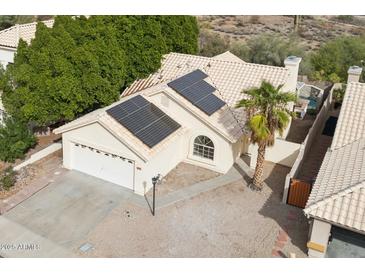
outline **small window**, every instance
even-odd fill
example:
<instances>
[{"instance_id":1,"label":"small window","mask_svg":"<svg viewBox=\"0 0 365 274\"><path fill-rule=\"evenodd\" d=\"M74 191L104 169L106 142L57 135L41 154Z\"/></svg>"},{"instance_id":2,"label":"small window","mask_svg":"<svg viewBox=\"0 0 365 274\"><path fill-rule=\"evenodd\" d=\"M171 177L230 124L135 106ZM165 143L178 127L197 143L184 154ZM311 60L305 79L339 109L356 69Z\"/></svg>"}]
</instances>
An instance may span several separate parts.
<instances>
[{"instance_id":1,"label":"small window","mask_svg":"<svg viewBox=\"0 0 365 274\"><path fill-rule=\"evenodd\" d=\"M211 139L205 136L199 136L195 138L194 143L193 155L212 160L214 159L214 145Z\"/></svg>"}]
</instances>

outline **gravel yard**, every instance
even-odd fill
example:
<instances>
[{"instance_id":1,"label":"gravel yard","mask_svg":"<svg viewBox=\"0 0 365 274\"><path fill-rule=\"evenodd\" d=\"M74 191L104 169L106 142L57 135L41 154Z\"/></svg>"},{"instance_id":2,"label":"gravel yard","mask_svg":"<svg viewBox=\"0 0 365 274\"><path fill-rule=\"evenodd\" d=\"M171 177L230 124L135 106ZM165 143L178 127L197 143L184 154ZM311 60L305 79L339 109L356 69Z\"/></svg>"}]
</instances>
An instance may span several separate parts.
<instances>
[{"instance_id":1,"label":"gravel yard","mask_svg":"<svg viewBox=\"0 0 365 274\"><path fill-rule=\"evenodd\" d=\"M35 182L40 178L47 177L49 173L57 167L62 165L62 151L60 150L44 158L43 159L23 168L17 172L17 180L14 186L7 191L3 190L0 190L0 201L9 197L15 194L21 190L25 187Z\"/></svg>"},{"instance_id":2,"label":"gravel yard","mask_svg":"<svg viewBox=\"0 0 365 274\"><path fill-rule=\"evenodd\" d=\"M170 172L163 178L163 182L156 187L156 195L161 196L184 187L207 180L217 177L222 174L204 168L193 165L187 163L181 162ZM147 196L151 196L152 192L152 188L147 194Z\"/></svg>"},{"instance_id":3,"label":"gravel yard","mask_svg":"<svg viewBox=\"0 0 365 274\"><path fill-rule=\"evenodd\" d=\"M305 257L305 247L308 231L308 224L300 209L280 203L285 176L288 172L288 168L278 165L267 163L265 169L266 184L265 188L261 193L250 190L244 180L240 180L163 208L159 209L154 218L148 209L136 205L130 202L122 203L116 208L86 236L85 243L91 244L93 248L86 252L75 250L80 256L91 257L286 257L291 252L295 253L297 257Z\"/></svg>"}]
</instances>

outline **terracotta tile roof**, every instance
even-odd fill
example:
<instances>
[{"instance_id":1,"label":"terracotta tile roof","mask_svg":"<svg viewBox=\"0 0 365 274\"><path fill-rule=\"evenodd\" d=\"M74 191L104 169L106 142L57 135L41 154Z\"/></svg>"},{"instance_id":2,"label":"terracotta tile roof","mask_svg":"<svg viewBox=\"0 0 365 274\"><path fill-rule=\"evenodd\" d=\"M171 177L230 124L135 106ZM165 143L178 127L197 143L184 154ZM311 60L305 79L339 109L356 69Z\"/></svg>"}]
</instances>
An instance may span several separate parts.
<instances>
[{"instance_id":1,"label":"terracotta tile roof","mask_svg":"<svg viewBox=\"0 0 365 274\"><path fill-rule=\"evenodd\" d=\"M223 53L215 56L211 58L213 59L225 61L228 61L242 63L247 63L244 60L240 59L240 58L229 51L227 51Z\"/></svg>"},{"instance_id":2,"label":"terracotta tile roof","mask_svg":"<svg viewBox=\"0 0 365 274\"><path fill-rule=\"evenodd\" d=\"M309 216L318 218L356 230L361 232L365 232L365 127L365 84L352 82L347 87L340 114L337 124L331 148L326 154L304 211Z\"/></svg>"},{"instance_id":3,"label":"terracotta tile roof","mask_svg":"<svg viewBox=\"0 0 365 274\"><path fill-rule=\"evenodd\" d=\"M327 152L315 183L312 190L304 212L310 216L322 219L364 232L365 232L365 137L361 139L340 148Z\"/></svg>"},{"instance_id":4,"label":"terracotta tile roof","mask_svg":"<svg viewBox=\"0 0 365 274\"><path fill-rule=\"evenodd\" d=\"M337 124L336 129L331 147L333 148L337 148L352 142L360 138L365 137L365 83L351 82L347 86L339 117Z\"/></svg>"},{"instance_id":5,"label":"terracotta tile roof","mask_svg":"<svg viewBox=\"0 0 365 274\"><path fill-rule=\"evenodd\" d=\"M57 134L68 130L74 127L93 122L98 121L102 123L116 133L121 139L126 140L135 147L143 155L147 158L163 147L176 134L183 134L188 129L183 127L151 149L146 146L126 129L107 115L105 110L135 95L140 94L150 101L154 101L152 94L158 92L164 92L181 104L195 115L199 119L203 121L232 143L236 142L242 135L245 130L242 126L246 120L246 112L242 109L235 109L234 106L239 99L243 98L242 89L260 85L263 79L270 81L275 85L284 84L289 74L288 70L284 68L252 64L240 62L225 61L217 59L183 54L171 53L166 55L161 69L156 73L151 75L145 79L138 80L131 85L123 94L121 101L115 103L105 108L97 110L71 122L55 130ZM201 69L209 76L205 80L216 87L215 94L228 104L212 115L208 116L184 98L167 86L168 82L174 79L192 71L196 69ZM171 117L179 122L178 117L162 106L157 102L153 102L159 107Z\"/></svg>"},{"instance_id":6,"label":"terracotta tile roof","mask_svg":"<svg viewBox=\"0 0 365 274\"><path fill-rule=\"evenodd\" d=\"M170 135L158 144L151 148L146 145L129 131L109 115L106 112L106 110L114 106L119 104L123 101L129 100L133 96L123 99L108 106L94 111L87 114L64 125L54 130L55 133L58 134L93 123L98 122L104 126L104 127L113 132L113 134L125 143L127 143L131 149L135 151L142 159L147 160L161 150L167 145L176 137L186 133L187 129L183 126ZM171 116L170 113L166 112L167 115ZM144 97L147 99L149 97Z\"/></svg>"},{"instance_id":7,"label":"terracotta tile roof","mask_svg":"<svg viewBox=\"0 0 365 274\"><path fill-rule=\"evenodd\" d=\"M277 86L286 82L290 73L287 68L241 62L231 61L226 61L221 58L211 57L213 58L177 53L171 53L164 56L161 68L158 72L144 79L138 80L125 90L122 95L124 97L147 88L163 82L172 80L178 77L197 69L200 69L208 75L211 83L215 86L222 98L231 108L236 117L241 123L245 122L245 116L243 112L233 108L237 102L244 97L242 90L261 85L262 80L268 81Z\"/></svg>"},{"instance_id":8,"label":"terracotta tile roof","mask_svg":"<svg viewBox=\"0 0 365 274\"><path fill-rule=\"evenodd\" d=\"M22 39L28 43L29 44L31 40L35 37L37 22L33 22L33 23L26 24L16 25L4 30L0 31L0 46L10 47L13 48L17 48L19 40ZM49 20L45 21L42 21L46 26L50 28L53 26L54 20Z\"/></svg>"}]
</instances>

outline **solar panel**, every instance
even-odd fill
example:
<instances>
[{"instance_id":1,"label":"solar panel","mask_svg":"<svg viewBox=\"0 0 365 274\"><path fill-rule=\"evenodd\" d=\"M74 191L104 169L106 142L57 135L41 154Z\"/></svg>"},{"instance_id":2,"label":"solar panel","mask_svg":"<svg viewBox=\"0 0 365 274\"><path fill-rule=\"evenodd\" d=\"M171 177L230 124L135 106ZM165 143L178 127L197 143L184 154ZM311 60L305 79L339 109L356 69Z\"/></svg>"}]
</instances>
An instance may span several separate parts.
<instances>
[{"instance_id":1,"label":"solar panel","mask_svg":"<svg viewBox=\"0 0 365 274\"><path fill-rule=\"evenodd\" d=\"M179 124L157 107L139 95L107 110L106 112L122 125L126 128L150 148L157 144L179 128L181 124Z\"/></svg>"},{"instance_id":2,"label":"solar panel","mask_svg":"<svg viewBox=\"0 0 365 274\"><path fill-rule=\"evenodd\" d=\"M179 91L190 86L191 85L206 78L208 75L203 72L204 71L198 70L196 70L183 76L169 83L168 82L168 86L177 91Z\"/></svg>"},{"instance_id":3,"label":"solar panel","mask_svg":"<svg viewBox=\"0 0 365 274\"><path fill-rule=\"evenodd\" d=\"M195 105L208 115L210 116L225 105L225 102L220 99L213 94L210 94L210 95L195 103Z\"/></svg>"},{"instance_id":4,"label":"solar panel","mask_svg":"<svg viewBox=\"0 0 365 274\"><path fill-rule=\"evenodd\" d=\"M216 89L211 85L203 80L208 76L200 70L196 70L179 78L169 83L168 82L168 86L173 89L194 105L204 112L208 115L211 115L225 105L225 102L218 98L213 93Z\"/></svg>"}]
</instances>

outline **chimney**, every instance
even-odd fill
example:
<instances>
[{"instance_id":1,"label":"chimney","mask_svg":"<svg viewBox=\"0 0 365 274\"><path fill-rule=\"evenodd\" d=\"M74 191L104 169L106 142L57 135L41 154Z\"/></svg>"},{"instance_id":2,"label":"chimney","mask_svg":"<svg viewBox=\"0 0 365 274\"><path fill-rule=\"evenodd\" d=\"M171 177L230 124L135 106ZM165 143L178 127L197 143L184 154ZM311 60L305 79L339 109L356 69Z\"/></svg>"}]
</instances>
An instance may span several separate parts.
<instances>
[{"instance_id":1,"label":"chimney","mask_svg":"<svg viewBox=\"0 0 365 274\"><path fill-rule=\"evenodd\" d=\"M297 78L298 78L299 66L302 59L301 57L292 56L288 56L284 61L284 63L285 67L289 69L289 76L287 82L284 87L286 92L296 92Z\"/></svg>"},{"instance_id":2,"label":"chimney","mask_svg":"<svg viewBox=\"0 0 365 274\"><path fill-rule=\"evenodd\" d=\"M351 66L348 71L348 78L347 83L354 82L359 82L362 71L362 68L358 66Z\"/></svg>"}]
</instances>

